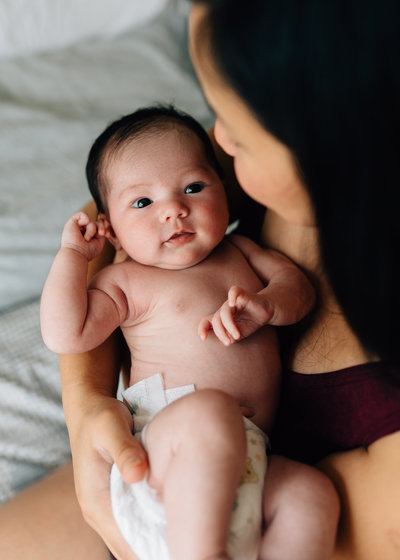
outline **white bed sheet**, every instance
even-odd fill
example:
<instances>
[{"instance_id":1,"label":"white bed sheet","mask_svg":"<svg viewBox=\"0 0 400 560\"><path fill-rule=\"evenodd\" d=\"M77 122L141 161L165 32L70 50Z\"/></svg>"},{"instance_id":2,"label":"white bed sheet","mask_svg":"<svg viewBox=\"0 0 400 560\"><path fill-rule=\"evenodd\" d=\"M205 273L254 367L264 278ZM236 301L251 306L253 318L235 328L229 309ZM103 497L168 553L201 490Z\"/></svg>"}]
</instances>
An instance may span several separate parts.
<instances>
[{"instance_id":1,"label":"white bed sheet","mask_svg":"<svg viewBox=\"0 0 400 560\"><path fill-rule=\"evenodd\" d=\"M29 53L53 50L75 44L83 39L94 36L105 37L114 36L130 28L137 27L150 20L168 4L176 0L22 0L0 0L0 58L25 55Z\"/></svg>"},{"instance_id":2,"label":"white bed sheet","mask_svg":"<svg viewBox=\"0 0 400 560\"><path fill-rule=\"evenodd\" d=\"M184 0L171 0L150 19L119 34L86 38L63 48L0 58L0 396L0 502L9 498L22 488L69 458L69 445L62 412L57 358L45 348L41 340L38 319L38 301L44 281L58 246L64 220L89 200L84 174L84 166L90 144L108 122L141 106L156 102L171 102L194 115L206 126L211 126L213 117L202 96L188 57L186 34L186 23L189 4Z\"/></svg>"}]
</instances>

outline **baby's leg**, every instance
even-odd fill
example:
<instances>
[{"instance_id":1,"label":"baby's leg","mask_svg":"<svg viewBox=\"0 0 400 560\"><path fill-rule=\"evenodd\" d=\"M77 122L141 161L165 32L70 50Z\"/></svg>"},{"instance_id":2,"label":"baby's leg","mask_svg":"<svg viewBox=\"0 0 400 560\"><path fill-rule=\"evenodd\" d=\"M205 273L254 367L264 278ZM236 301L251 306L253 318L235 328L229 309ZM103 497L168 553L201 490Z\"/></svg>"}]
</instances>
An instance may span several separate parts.
<instances>
[{"instance_id":1,"label":"baby's leg","mask_svg":"<svg viewBox=\"0 0 400 560\"><path fill-rule=\"evenodd\" d=\"M264 512L266 524L266 530L262 541L259 560L293 560L331 560L333 552L339 514L339 498L330 480L323 474L315 468L277 456L272 456L267 470L264 494Z\"/></svg>"},{"instance_id":2,"label":"baby's leg","mask_svg":"<svg viewBox=\"0 0 400 560\"><path fill-rule=\"evenodd\" d=\"M226 543L236 490L245 465L246 441L243 420L239 407L233 399L224 393L214 390L201 390L186 396L174 402L157 414L147 427L146 440L150 465L149 484L157 490L166 508L168 541L171 557L175 560L199 560L215 558L227 558Z\"/></svg>"}]
</instances>

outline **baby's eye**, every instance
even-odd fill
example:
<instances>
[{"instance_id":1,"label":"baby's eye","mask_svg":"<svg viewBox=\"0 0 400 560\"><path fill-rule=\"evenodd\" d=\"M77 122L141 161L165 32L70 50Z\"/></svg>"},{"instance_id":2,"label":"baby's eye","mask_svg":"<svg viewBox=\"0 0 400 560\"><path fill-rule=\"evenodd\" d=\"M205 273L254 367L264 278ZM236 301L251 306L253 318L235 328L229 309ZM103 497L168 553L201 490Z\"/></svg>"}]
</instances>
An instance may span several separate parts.
<instances>
[{"instance_id":1,"label":"baby's eye","mask_svg":"<svg viewBox=\"0 0 400 560\"><path fill-rule=\"evenodd\" d=\"M132 203L132 206L136 208L143 208L150 205L153 201L151 199L147 198L139 198Z\"/></svg>"},{"instance_id":2,"label":"baby's eye","mask_svg":"<svg viewBox=\"0 0 400 560\"><path fill-rule=\"evenodd\" d=\"M202 183L192 183L185 188L185 194L192 194L201 192L203 190L204 186Z\"/></svg>"}]
</instances>

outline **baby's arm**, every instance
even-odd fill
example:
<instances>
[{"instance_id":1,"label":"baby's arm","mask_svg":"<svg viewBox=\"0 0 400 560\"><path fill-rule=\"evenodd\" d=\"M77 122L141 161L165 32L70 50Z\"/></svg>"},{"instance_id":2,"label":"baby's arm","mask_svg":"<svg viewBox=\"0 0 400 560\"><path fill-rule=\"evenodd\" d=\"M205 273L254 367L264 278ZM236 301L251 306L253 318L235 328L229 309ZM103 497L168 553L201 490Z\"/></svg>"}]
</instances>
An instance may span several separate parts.
<instances>
[{"instance_id":1,"label":"baby's arm","mask_svg":"<svg viewBox=\"0 0 400 560\"><path fill-rule=\"evenodd\" d=\"M216 336L225 344L228 345L250 335L261 327L267 324L278 326L294 324L304 317L312 308L315 302L315 292L310 282L303 272L289 259L280 253L272 250L262 248L248 238L236 235L230 237L231 242L241 251L249 263L266 287L257 293L250 292L238 286L232 286L229 291L227 300L216 313L203 318L199 326L199 335L205 341L208 331L212 328Z\"/></svg>"},{"instance_id":2,"label":"baby's arm","mask_svg":"<svg viewBox=\"0 0 400 560\"><path fill-rule=\"evenodd\" d=\"M87 280L88 263L101 252L107 233L107 222L102 218L97 222L92 222L84 212L78 212L67 221L63 231L61 247L55 258L43 290L40 309L42 336L47 346L55 352L63 354L84 352L97 346L107 338L121 323L127 311L124 298L117 286L109 282L106 292L99 289L87 289Z\"/></svg>"}]
</instances>

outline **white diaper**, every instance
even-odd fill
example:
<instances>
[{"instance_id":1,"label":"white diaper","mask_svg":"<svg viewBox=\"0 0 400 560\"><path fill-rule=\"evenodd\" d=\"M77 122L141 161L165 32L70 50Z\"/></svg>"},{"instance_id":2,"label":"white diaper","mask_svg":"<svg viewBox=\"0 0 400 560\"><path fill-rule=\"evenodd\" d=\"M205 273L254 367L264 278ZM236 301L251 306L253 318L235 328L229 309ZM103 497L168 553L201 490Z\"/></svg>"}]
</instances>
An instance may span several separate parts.
<instances>
[{"instance_id":1,"label":"white diaper","mask_svg":"<svg viewBox=\"0 0 400 560\"><path fill-rule=\"evenodd\" d=\"M163 503L157 499L155 491L149 487L147 480L132 484L125 484L118 470L114 464L111 471L111 500L114 517L123 536L140 560L170 560L167 543L165 511ZM246 468L236 494L228 539L228 553L233 560L257 560L261 535L262 511L262 497L265 473L267 465L266 448L268 438L250 419L244 418L248 446ZM194 384L165 390L162 375L157 374L128 388L123 394L134 415L135 436L145 447L145 427L155 414L171 402L195 390Z\"/></svg>"}]
</instances>

